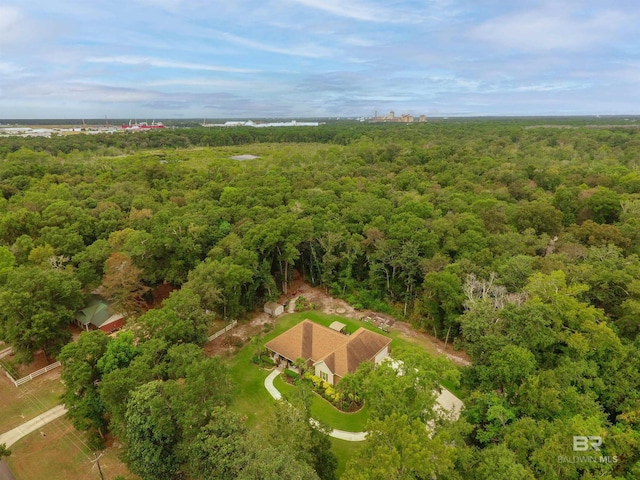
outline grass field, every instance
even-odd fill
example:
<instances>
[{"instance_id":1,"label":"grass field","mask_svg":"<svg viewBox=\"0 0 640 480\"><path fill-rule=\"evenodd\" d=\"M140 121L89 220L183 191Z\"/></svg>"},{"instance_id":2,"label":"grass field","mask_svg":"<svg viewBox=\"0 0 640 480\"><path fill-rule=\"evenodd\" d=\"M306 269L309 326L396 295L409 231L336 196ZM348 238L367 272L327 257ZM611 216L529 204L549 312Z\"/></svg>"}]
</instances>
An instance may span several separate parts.
<instances>
[{"instance_id":1,"label":"grass field","mask_svg":"<svg viewBox=\"0 0 640 480\"><path fill-rule=\"evenodd\" d=\"M213 164L223 161L236 162L239 168L245 168L241 165L246 162L268 164L263 161L270 161L280 159L291 159L298 162L300 158L308 158L321 151L343 149L344 147L337 145L330 145L314 143L293 143L289 144L275 143L255 143L257 144L214 147L191 147L184 149L165 149L147 150L131 155L122 156L125 162L130 161L136 161L142 158L151 158L155 156L169 163L179 163L195 169L209 169ZM232 156L250 154L259 157L258 159L241 161L231 159ZM113 157L102 157L102 161L112 161Z\"/></svg>"},{"instance_id":2,"label":"grass field","mask_svg":"<svg viewBox=\"0 0 640 480\"><path fill-rule=\"evenodd\" d=\"M0 396L0 432L5 432L52 408L60 403L60 396L63 391L63 386L59 379L59 371L54 370L16 388L4 375L0 373L0 388L2 392Z\"/></svg>"},{"instance_id":3,"label":"grass field","mask_svg":"<svg viewBox=\"0 0 640 480\"><path fill-rule=\"evenodd\" d=\"M100 475L96 464L94 454L85 444L83 435L74 429L71 422L62 417L42 427L39 432L35 432L22 439L11 447L12 453L6 460L11 469L18 480L37 480L100 479ZM121 475L128 480L138 479L138 477L129 473L128 468L117 458L121 450L115 446L103 451L99 461L105 479L111 480Z\"/></svg>"}]
</instances>

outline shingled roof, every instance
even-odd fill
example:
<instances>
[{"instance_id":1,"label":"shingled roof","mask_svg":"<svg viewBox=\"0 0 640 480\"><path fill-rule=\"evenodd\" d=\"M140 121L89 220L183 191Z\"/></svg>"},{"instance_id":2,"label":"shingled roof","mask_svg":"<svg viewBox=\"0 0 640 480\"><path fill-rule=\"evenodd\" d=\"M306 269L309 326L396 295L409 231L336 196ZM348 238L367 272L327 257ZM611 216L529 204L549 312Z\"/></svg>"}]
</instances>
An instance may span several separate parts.
<instances>
[{"instance_id":1,"label":"shingled roof","mask_svg":"<svg viewBox=\"0 0 640 480\"><path fill-rule=\"evenodd\" d=\"M391 339L384 336L368 330L361 328L349 337L349 341L341 345L325 357L317 361L323 361L334 374L341 377L348 373L354 372L360 363L370 360L384 347L390 343Z\"/></svg>"},{"instance_id":2,"label":"shingled roof","mask_svg":"<svg viewBox=\"0 0 640 480\"><path fill-rule=\"evenodd\" d=\"M309 320L305 320L265 344L265 347L275 352L293 362L299 358L315 361L321 359L341 345L350 339L346 336Z\"/></svg>"},{"instance_id":3,"label":"shingled roof","mask_svg":"<svg viewBox=\"0 0 640 480\"><path fill-rule=\"evenodd\" d=\"M266 348L293 362L298 358L302 358L315 364L324 361L330 370L339 376L354 372L360 363L370 360L387 345L391 342L390 338L384 336L366 329L360 328L350 336L345 335L308 320L305 320L265 344Z\"/></svg>"}]
</instances>

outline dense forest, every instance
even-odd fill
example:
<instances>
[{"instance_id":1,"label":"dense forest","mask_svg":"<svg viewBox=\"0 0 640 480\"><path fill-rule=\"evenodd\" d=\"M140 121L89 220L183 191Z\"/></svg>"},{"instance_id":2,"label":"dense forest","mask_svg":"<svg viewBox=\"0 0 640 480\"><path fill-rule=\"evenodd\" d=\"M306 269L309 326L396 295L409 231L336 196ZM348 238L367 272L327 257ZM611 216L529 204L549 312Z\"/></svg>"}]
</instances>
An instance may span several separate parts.
<instances>
[{"instance_id":1,"label":"dense forest","mask_svg":"<svg viewBox=\"0 0 640 480\"><path fill-rule=\"evenodd\" d=\"M224 361L201 353L211 318L243 320L254 308L287 292L295 271L356 307L391 314L468 352L474 365L459 370L441 360L405 351L404 361L417 372L412 384L381 372L358 373L348 385L372 401L369 441L348 464L343 479L515 479L640 478L640 131L636 128L539 125L535 122L487 120L398 125L333 124L309 129L179 129L138 134L60 136L49 139L2 138L0 149L0 335L26 362L37 349L63 361L69 417L98 444L109 430L127 445L127 465L142 478L335 478L335 460L325 435L309 426L304 391L293 407L279 405L267 443L256 438L229 407L234 393ZM89 292L98 290L128 315L128 330L112 339L101 332L84 333L72 344L68 326ZM459 421L439 421L431 434L424 428L433 402L431 391L443 377L460 378L466 409ZM163 283L179 287L161 307L147 312L143 308L149 289ZM573 436L601 436L600 451L572 451ZM260 158L241 162L229 157L247 152ZM370 395L374 389L387 382L386 395Z\"/></svg>"}]
</instances>

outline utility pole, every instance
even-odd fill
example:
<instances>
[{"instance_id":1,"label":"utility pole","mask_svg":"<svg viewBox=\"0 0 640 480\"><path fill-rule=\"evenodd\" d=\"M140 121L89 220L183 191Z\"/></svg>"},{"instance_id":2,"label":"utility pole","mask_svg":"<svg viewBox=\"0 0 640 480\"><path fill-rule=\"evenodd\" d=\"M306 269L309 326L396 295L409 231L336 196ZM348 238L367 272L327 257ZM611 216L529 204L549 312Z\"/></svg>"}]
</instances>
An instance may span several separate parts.
<instances>
[{"instance_id":1,"label":"utility pole","mask_svg":"<svg viewBox=\"0 0 640 480\"><path fill-rule=\"evenodd\" d=\"M95 461L98 467L98 468L100 474L101 480L105 480L99 463L99 458L103 455L97 456L97 453L94 452Z\"/></svg>"}]
</instances>

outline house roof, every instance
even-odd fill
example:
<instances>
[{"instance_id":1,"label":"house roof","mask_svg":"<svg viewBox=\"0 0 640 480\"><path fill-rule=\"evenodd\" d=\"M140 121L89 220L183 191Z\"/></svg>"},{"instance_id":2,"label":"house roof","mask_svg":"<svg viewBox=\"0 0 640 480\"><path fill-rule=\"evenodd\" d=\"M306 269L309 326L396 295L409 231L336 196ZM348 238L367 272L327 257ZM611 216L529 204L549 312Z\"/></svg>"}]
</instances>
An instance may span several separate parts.
<instances>
[{"instance_id":1,"label":"house roof","mask_svg":"<svg viewBox=\"0 0 640 480\"><path fill-rule=\"evenodd\" d=\"M265 347L275 352L291 361L301 358L314 361L321 359L334 350L338 346L348 341L348 337L328 328L308 320L304 320L277 337L266 343Z\"/></svg>"},{"instance_id":2,"label":"house roof","mask_svg":"<svg viewBox=\"0 0 640 480\"><path fill-rule=\"evenodd\" d=\"M341 376L355 371L360 363L371 359L387 345L391 342L390 338L384 336L366 329L360 328L350 336L344 335L333 330L308 320L305 320L265 344L266 347L291 361L301 358L317 363L323 361L334 374Z\"/></svg>"},{"instance_id":3,"label":"house roof","mask_svg":"<svg viewBox=\"0 0 640 480\"><path fill-rule=\"evenodd\" d=\"M360 363L373 359L378 352L391 343L391 339L379 334L360 327L356 332L350 336L348 342L340 346L323 358L316 362L324 361L327 366L334 374L343 377L345 374L354 372Z\"/></svg>"},{"instance_id":4,"label":"house roof","mask_svg":"<svg viewBox=\"0 0 640 480\"><path fill-rule=\"evenodd\" d=\"M107 302L97 297L93 297L90 301L88 306L83 309L76 312L75 319L80 323L85 326L89 324L92 324L98 328L104 325L106 325L122 318L124 316L120 314L113 314Z\"/></svg>"}]
</instances>

